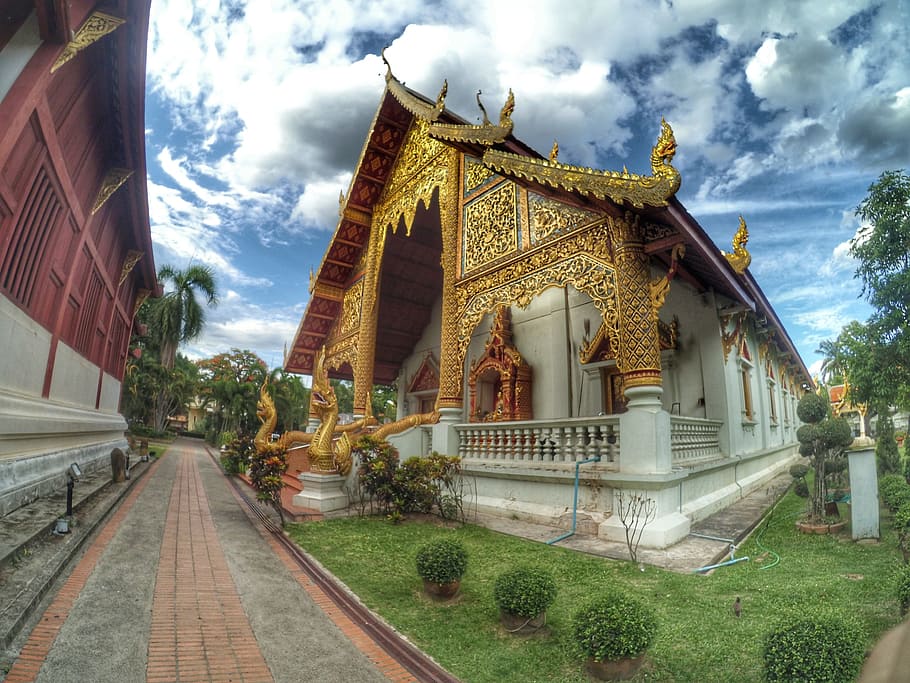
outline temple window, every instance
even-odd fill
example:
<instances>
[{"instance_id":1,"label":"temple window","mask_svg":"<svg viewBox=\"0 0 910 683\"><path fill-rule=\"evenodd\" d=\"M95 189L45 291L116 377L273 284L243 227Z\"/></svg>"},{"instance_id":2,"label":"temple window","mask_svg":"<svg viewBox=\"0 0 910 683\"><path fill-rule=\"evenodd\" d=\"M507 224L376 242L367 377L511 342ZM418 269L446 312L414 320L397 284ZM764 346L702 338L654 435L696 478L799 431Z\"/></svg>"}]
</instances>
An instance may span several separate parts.
<instances>
[{"instance_id":1,"label":"temple window","mask_svg":"<svg viewBox=\"0 0 910 683\"><path fill-rule=\"evenodd\" d=\"M776 395L776 382L771 376L768 380L768 385L769 407L770 422L772 427L776 427L778 424L778 420L776 408L775 393Z\"/></svg>"},{"instance_id":2,"label":"temple window","mask_svg":"<svg viewBox=\"0 0 910 683\"><path fill-rule=\"evenodd\" d=\"M742 392L742 415L744 423L755 423L755 417L752 394L752 373L754 368L746 342L743 340L740 347L739 359L740 373Z\"/></svg>"},{"instance_id":3,"label":"temple window","mask_svg":"<svg viewBox=\"0 0 910 683\"><path fill-rule=\"evenodd\" d=\"M616 366L605 367L600 369L601 375L601 382L603 393L603 401L604 413L609 415L625 413L627 409L623 391L622 375Z\"/></svg>"},{"instance_id":4,"label":"temple window","mask_svg":"<svg viewBox=\"0 0 910 683\"><path fill-rule=\"evenodd\" d=\"M473 422L511 421L532 419L531 397L532 377L531 369L524 360L512 342L511 316L509 307L500 307L495 314L489 340L481 357L471 365L469 374L470 410L469 419Z\"/></svg>"}]
</instances>

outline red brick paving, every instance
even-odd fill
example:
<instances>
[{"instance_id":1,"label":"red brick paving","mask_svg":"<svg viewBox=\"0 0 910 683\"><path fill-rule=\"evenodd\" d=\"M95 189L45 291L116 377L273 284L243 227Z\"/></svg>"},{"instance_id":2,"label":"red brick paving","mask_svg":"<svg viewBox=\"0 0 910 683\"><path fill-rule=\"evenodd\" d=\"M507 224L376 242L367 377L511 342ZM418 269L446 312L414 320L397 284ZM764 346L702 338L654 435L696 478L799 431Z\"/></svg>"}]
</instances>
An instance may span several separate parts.
<instances>
[{"instance_id":1,"label":"red brick paving","mask_svg":"<svg viewBox=\"0 0 910 683\"><path fill-rule=\"evenodd\" d=\"M147 669L147 683L194 681L272 682L272 676L260 650L232 579L216 532L196 461L193 456L181 455L168 509L153 602Z\"/></svg>"}]
</instances>

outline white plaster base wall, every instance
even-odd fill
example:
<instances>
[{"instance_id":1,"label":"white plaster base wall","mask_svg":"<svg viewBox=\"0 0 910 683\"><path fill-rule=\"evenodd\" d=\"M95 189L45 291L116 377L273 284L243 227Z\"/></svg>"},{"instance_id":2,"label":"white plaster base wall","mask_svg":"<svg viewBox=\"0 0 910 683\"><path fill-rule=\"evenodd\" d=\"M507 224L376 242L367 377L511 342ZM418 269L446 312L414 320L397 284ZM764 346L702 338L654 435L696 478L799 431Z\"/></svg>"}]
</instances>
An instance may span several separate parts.
<instances>
[{"instance_id":1,"label":"white plaster base wall","mask_svg":"<svg viewBox=\"0 0 910 683\"><path fill-rule=\"evenodd\" d=\"M126 451L129 446L121 433L120 439L77 445L70 445L60 450L24 458L0 460L0 517L36 499L50 495L64 488L67 483L66 473L71 464L76 462L84 473L99 471L111 475L110 455L114 447Z\"/></svg>"},{"instance_id":2,"label":"white plaster base wall","mask_svg":"<svg viewBox=\"0 0 910 683\"><path fill-rule=\"evenodd\" d=\"M619 491L638 493L654 500L657 506L657 518L646 526L641 539L641 547L663 548L679 541L689 533L692 524L728 506L748 494L761 488L799 459L795 447L790 446L660 474L625 474L605 465L581 465L578 504L579 519L597 520L597 528L579 530L583 533L592 532L607 540L625 542L625 529L617 513ZM512 465L467 459L462 462L466 485L465 494L466 508L473 504L479 512L537 523L565 527L571 520L575 464Z\"/></svg>"},{"instance_id":3,"label":"white plaster base wall","mask_svg":"<svg viewBox=\"0 0 910 683\"><path fill-rule=\"evenodd\" d=\"M91 362L63 343L58 342L49 396L50 400L94 408L98 389L99 373L99 367Z\"/></svg>"},{"instance_id":4,"label":"white plaster base wall","mask_svg":"<svg viewBox=\"0 0 910 683\"><path fill-rule=\"evenodd\" d=\"M77 462L85 472L100 468L110 469L110 451L116 447L126 450L127 444L123 434L127 424L117 413L104 413L27 396L13 394L0 389L0 516L66 485L65 473L71 462Z\"/></svg>"},{"instance_id":5,"label":"white plaster base wall","mask_svg":"<svg viewBox=\"0 0 910 683\"><path fill-rule=\"evenodd\" d=\"M118 412L121 392L121 383L105 371L102 376L102 383L99 408L102 412Z\"/></svg>"},{"instance_id":6,"label":"white plaster base wall","mask_svg":"<svg viewBox=\"0 0 910 683\"><path fill-rule=\"evenodd\" d=\"M6 297L0 296L0 374L0 387L13 392L34 396L40 396L43 388L51 341L50 333L10 302Z\"/></svg>"},{"instance_id":7,"label":"white plaster base wall","mask_svg":"<svg viewBox=\"0 0 910 683\"><path fill-rule=\"evenodd\" d=\"M787 471L791 465L799 461L800 457L794 445L747 455L736 458L728 458L723 461L692 470L682 484L682 512L694 522L698 521L730 505L745 496L760 489L776 476Z\"/></svg>"},{"instance_id":8,"label":"white plaster base wall","mask_svg":"<svg viewBox=\"0 0 910 683\"><path fill-rule=\"evenodd\" d=\"M461 464L466 483L464 494L466 509L471 503L481 512L543 524L559 526L564 524L566 514L571 515L574 495L575 465L567 463L551 464L541 468L488 463L466 459ZM579 476L578 514L598 513L601 517L610 510L611 490L603 484L603 478L616 473L602 466L589 464L580 466Z\"/></svg>"}]
</instances>

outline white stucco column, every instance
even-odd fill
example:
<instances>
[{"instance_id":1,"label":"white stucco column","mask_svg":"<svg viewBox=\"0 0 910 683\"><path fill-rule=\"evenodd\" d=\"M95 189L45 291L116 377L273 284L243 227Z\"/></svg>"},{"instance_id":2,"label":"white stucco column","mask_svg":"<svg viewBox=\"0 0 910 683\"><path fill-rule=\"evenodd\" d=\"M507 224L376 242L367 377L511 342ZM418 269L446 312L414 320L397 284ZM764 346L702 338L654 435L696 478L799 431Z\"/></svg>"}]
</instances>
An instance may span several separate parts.
<instances>
[{"instance_id":1,"label":"white stucco column","mask_svg":"<svg viewBox=\"0 0 910 683\"><path fill-rule=\"evenodd\" d=\"M620 415L620 444L619 467L621 473L644 474L667 473L672 470L672 462L670 444L670 415L662 407L662 388L658 386L639 386L627 388L625 392L628 411Z\"/></svg>"},{"instance_id":2,"label":"white stucco column","mask_svg":"<svg viewBox=\"0 0 910 683\"><path fill-rule=\"evenodd\" d=\"M440 408L440 421L432 426L432 449L438 453L453 456L458 455L459 445L458 435L454 425L463 421L463 410L456 408Z\"/></svg>"}]
</instances>

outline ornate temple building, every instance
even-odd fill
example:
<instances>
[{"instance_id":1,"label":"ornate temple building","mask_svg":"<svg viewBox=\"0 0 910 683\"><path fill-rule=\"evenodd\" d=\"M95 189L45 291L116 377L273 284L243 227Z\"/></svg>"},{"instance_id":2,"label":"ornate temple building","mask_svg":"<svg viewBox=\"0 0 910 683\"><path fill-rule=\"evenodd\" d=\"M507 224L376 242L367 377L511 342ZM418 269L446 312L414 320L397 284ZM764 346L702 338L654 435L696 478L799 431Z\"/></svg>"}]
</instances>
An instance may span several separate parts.
<instances>
[{"instance_id":1,"label":"ornate temple building","mask_svg":"<svg viewBox=\"0 0 910 683\"><path fill-rule=\"evenodd\" d=\"M322 348L329 376L353 380L355 417L368 415L371 386L398 382L398 422L381 427L404 457L435 452L461 456L478 510L559 525L571 518L576 466L581 460L578 514L605 539L624 539L624 529L613 513L620 491L641 493L655 501L658 515L645 529L642 544L662 548L687 535L692 523L762 486L797 458L796 401L811 380L794 346L750 272L746 222L731 226L732 250L720 250L675 196L682 179L672 164L676 143L670 125L656 120L650 175L576 167L560 162L556 145L546 158L513 137L511 92L497 119L473 126L445 108L446 85L434 101L407 88L390 73L349 189L341 198L339 223L321 264L311 277L309 302L285 364L288 371L309 375Z\"/></svg>"},{"instance_id":2,"label":"ornate temple building","mask_svg":"<svg viewBox=\"0 0 910 683\"><path fill-rule=\"evenodd\" d=\"M66 471L74 461L85 471L109 466L112 447L126 447L124 419L118 414L120 391L134 314L143 299L157 287L147 208L144 133L145 62L150 0L112 0L100 7L91 1L5 0L0 18L0 351L0 515L66 484Z\"/></svg>"}]
</instances>

